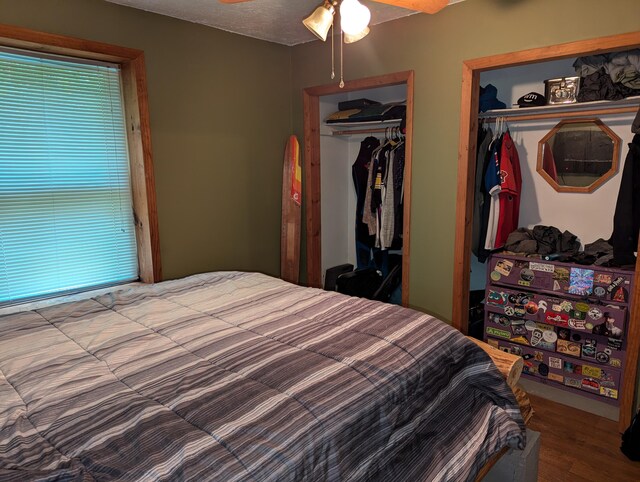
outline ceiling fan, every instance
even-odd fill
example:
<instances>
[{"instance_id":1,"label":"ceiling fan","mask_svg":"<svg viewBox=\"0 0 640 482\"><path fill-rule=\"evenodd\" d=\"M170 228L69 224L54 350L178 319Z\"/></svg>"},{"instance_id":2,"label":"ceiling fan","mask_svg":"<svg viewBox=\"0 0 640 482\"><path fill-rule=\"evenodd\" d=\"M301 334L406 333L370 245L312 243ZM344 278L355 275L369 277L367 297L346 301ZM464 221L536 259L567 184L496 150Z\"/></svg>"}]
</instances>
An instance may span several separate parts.
<instances>
[{"instance_id":1,"label":"ceiling fan","mask_svg":"<svg viewBox=\"0 0 640 482\"><path fill-rule=\"evenodd\" d=\"M350 44L363 38L370 33L369 24L371 17L369 9L358 0L322 0L321 4L306 18L301 23L322 41L327 41L329 30L333 28L336 9L339 8L340 30L340 55L341 71L340 88L344 86L342 71L342 42ZM373 0L373 1L416 11L432 14L436 13L448 5L449 0ZM246 2L252 0L218 0L222 3L230 4ZM335 78L335 71L333 63L333 34L332 37L332 67L331 78Z\"/></svg>"}]
</instances>

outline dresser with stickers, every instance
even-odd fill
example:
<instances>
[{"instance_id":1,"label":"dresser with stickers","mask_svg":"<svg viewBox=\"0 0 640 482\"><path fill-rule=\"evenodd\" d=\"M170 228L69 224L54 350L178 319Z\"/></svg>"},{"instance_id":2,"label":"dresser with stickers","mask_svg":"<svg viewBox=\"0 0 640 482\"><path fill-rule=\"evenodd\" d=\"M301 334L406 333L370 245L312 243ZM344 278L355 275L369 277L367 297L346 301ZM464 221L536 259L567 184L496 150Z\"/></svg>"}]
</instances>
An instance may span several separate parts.
<instances>
[{"instance_id":1,"label":"dresser with stickers","mask_svg":"<svg viewBox=\"0 0 640 482\"><path fill-rule=\"evenodd\" d=\"M582 265L495 253L489 260L485 305L484 339L488 343L502 350L522 356L524 360L523 374L532 379L616 405L620 394L625 364L626 337L629 321L629 295L632 291L634 272L617 268Z\"/></svg>"}]
</instances>

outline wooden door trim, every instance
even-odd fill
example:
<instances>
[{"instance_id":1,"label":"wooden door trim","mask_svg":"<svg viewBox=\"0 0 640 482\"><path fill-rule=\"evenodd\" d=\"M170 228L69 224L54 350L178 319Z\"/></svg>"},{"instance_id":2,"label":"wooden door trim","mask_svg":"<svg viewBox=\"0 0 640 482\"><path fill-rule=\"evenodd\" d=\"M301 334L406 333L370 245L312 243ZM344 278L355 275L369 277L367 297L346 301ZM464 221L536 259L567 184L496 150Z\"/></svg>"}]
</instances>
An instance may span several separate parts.
<instances>
[{"instance_id":1,"label":"wooden door trim","mask_svg":"<svg viewBox=\"0 0 640 482\"><path fill-rule=\"evenodd\" d=\"M407 90L405 150L403 234L402 281L402 304L407 307L409 302L411 194L412 148L414 96L414 71L405 71L348 81L342 89L336 84L330 84L310 87L303 89L304 155L304 172L305 186L304 190L306 229L307 285L320 288L322 279L321 264L321 244L320 143L319 99L321 96L404 84Z\"/></svg>"},{"instance_id":2,"label":"wooden door trim","mask_svg":"<svg viewBox=\"0 0 640 482\"><path fill-rule=\"evenodd\" d=\"M458 158L458 181L454 261L452 321L454 326L466 334L468 330L471 240L474 185L476 162L475 156L478 119L479 76L481 72L520 65L640 47L640 31L573 42L468 60L463 62L460 124ZM619 427L622 432L628 426L635 411L634 402L635 396L638 355L640 348L640 282L635 282L631 296L632 302L628 334L626 366L621 396ZM635 269L636 281L640 275L640 258Z\"/></svg>"}]
</instances>

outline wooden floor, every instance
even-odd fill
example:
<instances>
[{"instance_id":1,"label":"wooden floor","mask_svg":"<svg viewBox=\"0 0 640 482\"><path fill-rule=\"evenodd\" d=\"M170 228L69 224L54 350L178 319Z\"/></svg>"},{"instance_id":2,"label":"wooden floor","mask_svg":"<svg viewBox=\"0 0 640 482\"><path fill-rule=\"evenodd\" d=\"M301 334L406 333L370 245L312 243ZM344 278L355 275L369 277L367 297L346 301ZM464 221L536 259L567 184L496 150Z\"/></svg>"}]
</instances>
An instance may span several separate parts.
<instances>
[{"instance_id":1,"label":"wooden floor","mask_svg":"<svg viewBox=\"0 0 640 482\"><path fill-rule=\"evenodd\" d=\"M531 395L531 402L535 412L529 424L530 428L541 433L541 444L538 482L636 482L640 481L640 462L633 462L626 458L619 449L621 440L616 422Z\"/></svg>"}]
</instances>

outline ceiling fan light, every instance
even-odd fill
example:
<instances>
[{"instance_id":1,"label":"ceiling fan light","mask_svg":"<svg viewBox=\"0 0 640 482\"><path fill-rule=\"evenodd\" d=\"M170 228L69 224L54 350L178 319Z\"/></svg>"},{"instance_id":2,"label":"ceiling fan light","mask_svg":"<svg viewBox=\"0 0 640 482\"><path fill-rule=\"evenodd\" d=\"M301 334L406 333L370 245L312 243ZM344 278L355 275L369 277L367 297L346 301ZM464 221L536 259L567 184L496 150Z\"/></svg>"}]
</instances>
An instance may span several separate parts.
<instances>
[{"instance_id":1,"label":"ceiling fan light","mask_svg":"<svg viewBox=\"0 0 640 482\"><path fill-rule=\"evenodd\" d=\"M323 4L315 9L313 13L303 20L303 24L314 34L323 41L326 41L327 36L333 22L333 18L335 11L335 9L330 1L325 0Z\"/></svg>"},{"instance_id":2,"label":"ceiling fan light","mask_svg":"<svg viewBox=\"0 0 640 482\"><path fill-rule=\"evenodd\" d=\"M357 0L343 0L340 6L341 29L346 34L356 36L365 30L368 26L371 16L369 9Z\"/></svg>"},{"instance_id":3,"label":"ceiling fan light","mask_svg":"<svg viewBox=\"0 0 640 482\"><path fill-rule=\"evenodd\" d=\"M370 30L369 27L365 27L362 31L357 34L353 35L345 33L344 34L344 42L348 44L356 42L360 40L369 34Z\"/></svg>"}]
</instances>

